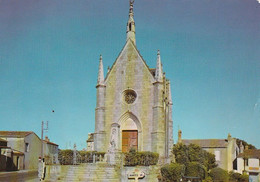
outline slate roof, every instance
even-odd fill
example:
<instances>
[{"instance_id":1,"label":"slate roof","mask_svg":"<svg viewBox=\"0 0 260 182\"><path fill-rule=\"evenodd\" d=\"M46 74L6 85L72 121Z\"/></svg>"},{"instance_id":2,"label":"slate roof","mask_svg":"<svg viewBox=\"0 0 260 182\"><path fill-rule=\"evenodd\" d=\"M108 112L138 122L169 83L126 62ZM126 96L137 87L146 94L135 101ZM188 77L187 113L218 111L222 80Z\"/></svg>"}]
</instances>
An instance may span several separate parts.
<instances>
[{"instance_id":1,"label":"slate roof","mask_svg":"<svg viewBox=\"0 0 260 182\"><path fill-rule=\"evenodd\" d=\"M0 137L11 137L22 138L27 136L35 132L29 131L0 131Z\"/></svg>"},{"instance_id":2,"label":"slate roof","mask_svg":"<svg viewBox=\"0 0 260 182\"><path fill-rule=\"evenodd\" d=\"M244 152L239 154L237 157L240 158L246 157L249 158L256 158L260 159L260 150L258 149L247 149L249 150L244 150Z\"/></svg>"},{"instance_id":3,"label":"slate roof","mask_svg":"<svg viewBox=\"0 0 260 182\"><path fill-rule=\"evenodd\" d=\"M182 142L183 144L188 145L192 143L193 144L195 144L203 148L226 148L228 144L228 141L225 139L193 139L187 140L189 139L183 139Z\"/></svg>"}]
</instances>

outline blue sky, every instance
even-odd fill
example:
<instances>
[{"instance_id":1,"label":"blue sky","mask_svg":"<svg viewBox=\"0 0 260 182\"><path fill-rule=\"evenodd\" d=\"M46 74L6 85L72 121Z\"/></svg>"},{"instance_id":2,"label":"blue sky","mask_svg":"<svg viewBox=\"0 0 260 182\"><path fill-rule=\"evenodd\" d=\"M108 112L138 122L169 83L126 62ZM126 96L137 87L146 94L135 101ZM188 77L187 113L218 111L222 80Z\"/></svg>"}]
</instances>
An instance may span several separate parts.
<instances>
[{"instance_id":1,"label":"blue sky","mask_svg":"<svg viewBox=\"0 0 260 182\"><path fill-rule=\"evenodd\" d=\"M41 1L29 0L0 0L0 130L16 130L33 131L40 136L41 120L49 121L49 130L47 134L53 142L59 144L61 148L71 148L75 142L80 150L86 147L87 133L94 132L95 118L94 112L95 108L96 86L99 56L102 53L105 70L112 65L125 43L129 4L127 0L112 0L108 1L94 0L79 0L75 1L65 0L54 1L50 0ZM160 49L163 68L172 85L174 130L174 138L176 142L178 126L183 130L183 138L226 138L229 132L233 136L247 141L260 149L259 131L260 125L260 4L255 0L145 0L136 0L134 6L137 48L150 67L156 67L156 49Z\"/></svg>"}]
</instances>

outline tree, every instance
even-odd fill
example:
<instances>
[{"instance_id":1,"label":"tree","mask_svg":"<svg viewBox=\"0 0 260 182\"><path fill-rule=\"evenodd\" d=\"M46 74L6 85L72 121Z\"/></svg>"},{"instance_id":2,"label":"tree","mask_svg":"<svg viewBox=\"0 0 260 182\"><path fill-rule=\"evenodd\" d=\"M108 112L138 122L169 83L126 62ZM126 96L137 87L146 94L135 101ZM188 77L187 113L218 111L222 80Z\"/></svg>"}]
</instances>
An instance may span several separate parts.
<instances>
[{"instance_id":1,"label":"tree","mask_svg":"<svg viewBox=\"0 0 260 182\"><path fill-rule=\"evenodd\" d=\"M188 147L185 145L181 144L178 144L174 145L174 146L172 151L175 157L176 162L180 164L187 164L189 162L188 153Z\"/></svg>"},{"instance_id":2,"label":"tree","mask_svg":"<svg viewBox=\"0 0 260 182\"><path fill-rule=\"evenodd\" d=\"M241 139L236 138L238 139L236 139L236 143L239 147L240 145L241 141L244 147L247 146L248 146L248 149L256 149L256 147L254 145L250 144L245 141Z\"/></svg>"},{"instance_id":3,"label":"tree","mask_svg":"<svg viewBox=\"0 0 260 182\"><path fill-rule=\"evenodd\" d=\"M200 177L202 179L204 179L206 175L206 170L205 166L201 164L198 162L190 162L186 165L185 176Z\"/></svg>"},{"instance_id":4,"label":"tree","mask_svg":"<svg viewBox=\"0 0 260 182\"><path fill-rule=\"evenodd\" d=\"M207 156L206 159L206 161L205 166L207 170L213 169L213 168L217 167L215 156L214 154L210 153L205 151Z\"/></svg>"},{"instance_id":5,"label":"tree","mask_svg":"<svg viewBox=\"0 0 260 182\"><path fill-rule=\"evenodd\" d=\"M176 162L182 164L186 165L190 162L197 162L205 167L207 171L217 166L215 159L215 155L208 152L204 150L200 147L194 144L191 144L187 146L181 143L174 145L173 149L173 153L175 157Z\"/></svg>"},{"instance_id":6,"label":"tree","mask_svg":"<svg viewBox=\"0 0 260 182\"><path fill-rule=\"evenodd\" d=\"M217 166L215 159L215 155L208 152L204 150L200 147L194 144L191 144L187 146L181 143L174 145L173 149L172 151L175 157L176 163L173 163L169 165L165 165L165 166L161 168L161 173L163 181L174 181L178 180L185 175L185 176L198 177L199 177L204 180L207 175L208 170L209 170ZM208 182L212 179L208 178L207 180Z\"/></svg>"}]
</instances>

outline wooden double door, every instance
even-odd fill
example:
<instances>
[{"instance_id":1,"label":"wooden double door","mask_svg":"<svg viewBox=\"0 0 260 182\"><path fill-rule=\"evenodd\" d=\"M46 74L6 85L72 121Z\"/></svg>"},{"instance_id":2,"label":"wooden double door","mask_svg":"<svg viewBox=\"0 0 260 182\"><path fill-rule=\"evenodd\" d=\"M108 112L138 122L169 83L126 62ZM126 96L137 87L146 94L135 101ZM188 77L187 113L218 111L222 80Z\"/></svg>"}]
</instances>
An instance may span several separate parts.
<instances>
[{"instance_id":1,"label":"wooden double door","mask_svg":"<svg viewBox=\"0 0 260 182\"><path fill-rule=\"evenodd\" d=\"M138 148L138 131L136 130L122 130L122 152L127 152L132 148L134 148L137 152Z\"/></svg>"}]
</instances>

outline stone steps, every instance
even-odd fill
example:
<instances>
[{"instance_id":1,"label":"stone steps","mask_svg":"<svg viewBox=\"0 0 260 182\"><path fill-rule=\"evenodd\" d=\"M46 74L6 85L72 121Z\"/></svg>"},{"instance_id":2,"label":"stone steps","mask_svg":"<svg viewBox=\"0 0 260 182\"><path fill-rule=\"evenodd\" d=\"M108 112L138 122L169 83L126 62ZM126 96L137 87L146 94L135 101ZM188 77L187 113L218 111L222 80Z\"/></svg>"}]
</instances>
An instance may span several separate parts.
<instances>
[{"instance_id":1,"label":"stone steps","mask_svg":"<svg viewBox=\"0 0 260 182\"><path fill-rule=\"evenodd\" d=\"M72 166L65 166L57 167L57 169L53 170L47 170L48 175L46 177L46 182L58 181L71 182L76 182L80 181L81 182L85 181L106 182L119 182L120 180L120 171L117 167L104 164L80 164L82 165Z\"/></svg>"},{"instance_id":2,"label":"stone steps","mask_svg":"<svg viewBox=\"0 0 260 182\"><path fill-rule=\"evenodd\" d=\"M160 166L151 166L147 167L143 166L125 167L113 166L105 164L101 164L95 163L97 164L83 164L74 166L70 165L70 166L63 165L51 166L47 166L47 174L45 182L125 182L134 181L127 178L128 174L134 171L141 171L145 173L145 178L139 180L145 182L158 182L158 177L160 169Z\"/></svg>"}]
</instances>

